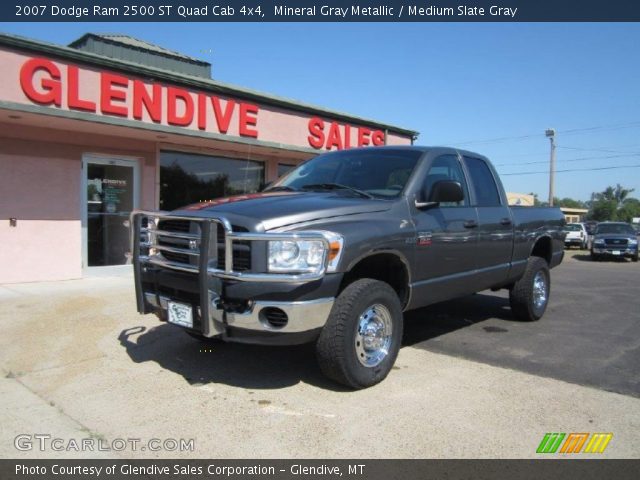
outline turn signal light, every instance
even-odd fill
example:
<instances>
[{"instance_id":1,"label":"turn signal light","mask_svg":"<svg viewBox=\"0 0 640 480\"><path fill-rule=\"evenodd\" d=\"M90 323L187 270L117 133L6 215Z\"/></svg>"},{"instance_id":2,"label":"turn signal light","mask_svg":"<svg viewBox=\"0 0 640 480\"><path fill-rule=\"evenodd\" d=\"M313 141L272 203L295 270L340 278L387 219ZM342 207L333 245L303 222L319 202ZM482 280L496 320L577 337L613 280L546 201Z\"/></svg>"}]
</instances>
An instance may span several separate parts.
<instances>
[{"instance_id":1,"label":"turn signal light","mask_svg":"<svg viewBox=\"0 0 640 480\"><path fill-rule=\"evenodd\" d=\"M338 255L340 251L341 245L339 241L334 241L330 243L328 258L330 262L335 259Z\"/></svg>"}]
</instances>

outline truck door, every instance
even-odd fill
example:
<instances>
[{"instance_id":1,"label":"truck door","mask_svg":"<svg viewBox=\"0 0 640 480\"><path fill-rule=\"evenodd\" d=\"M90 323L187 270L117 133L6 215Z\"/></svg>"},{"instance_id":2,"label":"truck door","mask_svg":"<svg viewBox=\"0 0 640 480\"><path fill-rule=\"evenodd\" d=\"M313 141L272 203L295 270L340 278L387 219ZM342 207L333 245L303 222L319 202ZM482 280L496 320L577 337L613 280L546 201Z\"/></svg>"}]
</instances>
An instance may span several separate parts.
<instances>
[{"instance_id":1,"label":"truck door","mask_svg":"<svg viewBox=\"0 0 640 480\"><path fill-rule=\"evenodd\" d=\"M444 154L434 159L422 183L422 189L427 196L435 183L441 180L455 180L463 186L464 200L456 204L443 204L422 210L415 209L414 218L416 230L415 260L416 264L412 288L412 307L417 307L460 296L474 291L474 281L478 218L475 208L471 206L469 192L463 169L458 154Z\"/></svg>"},{"instance_id":2,"label":"truck door","mask_svg":"<svg viewBox=\"0 0 640 480\"><path fill-rule=\"evenodd\" d=\"M476 262L478 289L485 289L497 285L506 280L509 270L512 256L514 233L511 211L507 203L505 196L500 193L503 189L496 176L485 160L468 156L463 156L463 163L466 169L471 189L472 204L476 207L479 225L477 229L478 239Z\"/></svg>"}]
</instances>

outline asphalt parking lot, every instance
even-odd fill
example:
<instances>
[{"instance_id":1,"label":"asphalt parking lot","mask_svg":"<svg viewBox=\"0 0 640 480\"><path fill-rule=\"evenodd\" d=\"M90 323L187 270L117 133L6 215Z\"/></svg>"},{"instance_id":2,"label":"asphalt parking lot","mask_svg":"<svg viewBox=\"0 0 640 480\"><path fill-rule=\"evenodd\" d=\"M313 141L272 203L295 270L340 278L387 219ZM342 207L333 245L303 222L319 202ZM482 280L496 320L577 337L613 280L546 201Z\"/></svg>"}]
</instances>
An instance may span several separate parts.
<instances>
[{"instance_id":1,"label":"asphalt parking lot","mask_svg":"<svg viewBox=\"0 0 640 480\"><path fill-rule=\"evenodd\" d=\"M484 293L407 314L404 345L389 377L380 386L352 393L324 379L316 365L312 346L274 348L226 344L202 345L174 327L136 313L130 276L90 278L79 281L0 286L0 456L5 458L54 457L337 458L477 458L532 458L545 432L614 432L614 437L605 454L608 458L639 458L640 450L639 328L638 324L640 265L629 262L591 262L577 251L552 273L552 294L548 312L540 322L529 324L512 321L505 293ZM16 435L42 433L62 438L93 438L110 442L117 438L160 439L172 438L195 439L195 450L186 452L137 450L94 452L17 451L13 445Z\"/></svg>"},{"instance_id":2,"label":"asphalt parking lot","mask_svg":"<svg viewBox=\"0 0 640 480\"><path fill-rule=\"evenodd\" d=\"M585 251L569 250L565 262L552 272L552 300L545 315L540 321L532 323L517 322L512 319L507 292L485 292L458 300L441 304L406 314L405 344L431 351L464 358L624 394L640 397L640 264L628 260L593 262Z\"/></svg>"}]
</instances>

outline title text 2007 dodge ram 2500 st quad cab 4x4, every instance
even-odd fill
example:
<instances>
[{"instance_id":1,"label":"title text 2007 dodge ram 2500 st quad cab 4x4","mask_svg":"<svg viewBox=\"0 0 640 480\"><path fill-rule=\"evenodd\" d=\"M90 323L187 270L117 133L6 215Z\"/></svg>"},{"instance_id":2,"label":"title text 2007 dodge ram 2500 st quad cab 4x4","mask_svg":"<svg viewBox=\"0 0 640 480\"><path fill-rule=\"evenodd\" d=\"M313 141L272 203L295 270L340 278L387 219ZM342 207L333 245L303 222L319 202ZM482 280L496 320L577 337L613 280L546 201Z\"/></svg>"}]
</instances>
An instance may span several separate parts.
<instances>
[{"instance_id":1,"label":"title text 2007 dodge ram 2500 st quad cab 4x4","mask_svg":"<svg viewBox=\"0 0 640 480\"><path fill-rule=\"evenodd\" d=\"M402 339L403 312L487 289L509 288L511 308L516 319L539 320L547 306L550 290L550 270L563 260L564 218L558 208L509 207L501 182L488 160L477 154L450 148L388 147L347 150L320 155L301 165L263 192L190 205L170 213L137 211L132 214L133 254L138 312L153 313L198 337L217 337L225 341L279 345L316 341L319 366L328 377L353 388L365 388L383 380L394 364Z\"/></svg>"}]
</instances>

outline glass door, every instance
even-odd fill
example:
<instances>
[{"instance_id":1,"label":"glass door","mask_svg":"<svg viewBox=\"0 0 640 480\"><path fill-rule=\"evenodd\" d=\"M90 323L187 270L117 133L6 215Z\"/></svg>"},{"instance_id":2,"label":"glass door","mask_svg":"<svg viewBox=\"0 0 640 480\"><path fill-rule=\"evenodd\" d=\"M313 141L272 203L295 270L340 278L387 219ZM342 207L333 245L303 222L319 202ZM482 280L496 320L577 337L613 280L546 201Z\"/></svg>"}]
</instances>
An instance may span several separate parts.
<instances>
[{"instance_id":1,"label":"glass door","mask_svg":"<svg viewBox=\"0 0 640 480\"><path fill-rule=\"evenodd\" d=\"M138 161L86 156L83 159L83 239L84 267L116 266L130 263L129 255L129 216L132 210L138 207Z\"/></svg>"}]
</instances>

